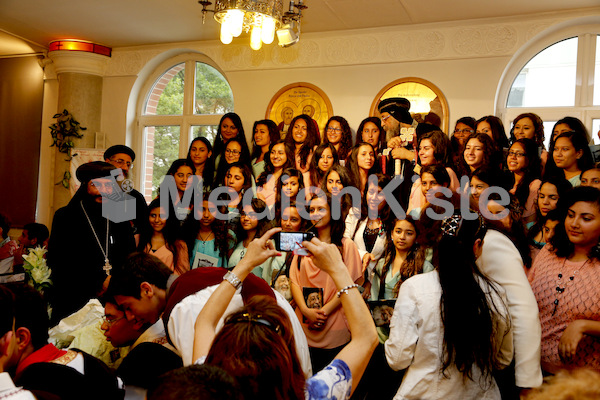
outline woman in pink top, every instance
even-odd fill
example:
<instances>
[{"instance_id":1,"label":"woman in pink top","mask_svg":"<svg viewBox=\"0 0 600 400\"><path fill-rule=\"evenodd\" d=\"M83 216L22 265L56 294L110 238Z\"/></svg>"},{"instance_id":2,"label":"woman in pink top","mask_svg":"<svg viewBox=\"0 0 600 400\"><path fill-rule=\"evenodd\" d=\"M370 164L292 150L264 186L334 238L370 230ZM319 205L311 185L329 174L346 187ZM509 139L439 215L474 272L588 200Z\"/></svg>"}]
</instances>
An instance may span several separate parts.
<instances>
[{"instance_id":1,"label":"woman in pink top","mask_svg":"<svg viewBox=\"0 0 600 400\"><path fill-rule=\"evenodd\" d=\"M293 158L294 157L293 148L287 144L284 140L280 140L271 144L270 150L265 157L265 169L257 179L256 183L257 189L257 197L263 200L270 208L274 205L276 198L276 188L277 182L280 178L284 169L293 167L294 163Z\"/></svg>"},{"instance_id":2,"label":"woman in pink top","mask_svg":"<svg viewBox=\"0 0 600 400\"><path fill-rule=\"evenodd\" d=\"M537 256L529 275L529 280L538 303L542 332L541 360L542 368L547 372L553 374L564 368L584 367L600 371L600 190L589 187L577 187L567 193L561 209L565 218L556 228L551 243L545 246Z\"/></svg>"},{"instance_id":3,"label":"woman in pink top","mask_svg":"<svg viewBox=\"0 0 600 400\"><path fill-rule=\"evenodd\" d=\"M506 158L506 165L509 172L509 182L512 186L509 192L515 196L519 202L522 213L522 218L525 223L534 221L536 212L535 208L535 204L541 183L540 177L541 171L541 166L537 144L531 139L523 138L515 141L510 148Z\"/></svg>"},{"instance_id":4,"label":"woman in pink top","mask_svg":"<svg viewBox=\"0 0 600 400\"><path fill-rule=\"evenodd\" d=\"M290 272L292 295L297 305L296 314L301 322L308 341L314 371L319 371L330 362L344 345L350 341L350 333L339 299L336 295L337 289L331 277L316 266L310 258L295 255L291 263ZM313 231L321 242L336 244L354 282L361 283L362 277L361 260L356 246L352 240L343 237L345 226L345 218L333 219L331 209L331 194L325 196L313 197L309 204L310 219L314 225Z\"/></svg>"}]
</instances>

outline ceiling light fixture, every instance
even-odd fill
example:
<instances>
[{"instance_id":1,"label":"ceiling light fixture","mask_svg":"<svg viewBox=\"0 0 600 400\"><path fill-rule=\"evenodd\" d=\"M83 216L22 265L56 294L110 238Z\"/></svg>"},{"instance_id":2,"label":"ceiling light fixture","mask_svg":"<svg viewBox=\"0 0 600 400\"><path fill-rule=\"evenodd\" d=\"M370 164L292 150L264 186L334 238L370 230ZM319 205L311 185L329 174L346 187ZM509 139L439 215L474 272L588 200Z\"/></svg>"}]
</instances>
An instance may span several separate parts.
<instances>
[{"instance_id":1,"label":"ceiling light fixture","mask_svg":"<svg viewBox=\"0 0 600 400\"><path fill-rule=\"evenodd\" d=\"M197 2L202 5L203 23L207 12L212 12L216 21L221 24L220 39L223 44L230 44L234 37L238 37L243 32L250 33L250 45L252 49L259 50L263 44L272 44L276 32L280 47L288 47L298 42L300 33L300 21L302 17L302 11L308 7L303 4L303 0L290 0L288 11L283 13L283 0L216 0L214 10L207 9L213 2L201 0Z\"/></svg>"}]
</instances>

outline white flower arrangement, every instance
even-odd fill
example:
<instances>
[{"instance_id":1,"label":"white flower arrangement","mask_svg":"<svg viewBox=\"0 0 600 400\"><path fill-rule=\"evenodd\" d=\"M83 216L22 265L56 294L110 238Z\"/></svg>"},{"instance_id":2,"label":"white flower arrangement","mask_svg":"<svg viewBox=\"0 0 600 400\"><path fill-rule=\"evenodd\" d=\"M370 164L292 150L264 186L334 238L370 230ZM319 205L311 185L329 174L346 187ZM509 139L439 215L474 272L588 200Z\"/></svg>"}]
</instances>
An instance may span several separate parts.
<instances>
[{"instance_id":1,"label":"white flower arrangement","mask_svg":"<svg viewBox=\"0 0 600 400\"><path fill-rule=\"evenodd\" d=\"M44 256L47 252L47 248L39 246L33 249L30 249L28 254L22 257L25 261L23 267L28 278L28 283L37 290L41 292L45 289L52 286L52 282L50 278L51 274L51 270L47 265L46 260Z\"/></svg>"}]
</instances>

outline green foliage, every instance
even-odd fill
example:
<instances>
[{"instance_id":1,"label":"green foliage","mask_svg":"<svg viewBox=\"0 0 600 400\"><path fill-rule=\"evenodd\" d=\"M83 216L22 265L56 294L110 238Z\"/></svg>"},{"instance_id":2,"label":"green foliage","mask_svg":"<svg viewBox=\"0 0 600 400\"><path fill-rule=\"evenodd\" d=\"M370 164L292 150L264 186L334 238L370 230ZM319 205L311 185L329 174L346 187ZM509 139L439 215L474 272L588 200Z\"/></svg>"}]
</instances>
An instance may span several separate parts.
<instances>
[{"instance_id":1,"label":"green foliage","mask_svg":"<svg viewBox=\"0 0 600 400\"><path fill-rule=\"evenodd\" d=\"M66 109L61 113L56 114L52 117L58 121L50 126L53 143L50 147L56 146L61 153L65 153L68 157L65 161L69 161L78 154L72 154L72 149L75 145L72 138L82 138L83 134L79 131L85 131L87 128L81 126L79 122L75 120L71 114Z\"/></svg>"},{"instance_id":2,"label":"green foliage","mask_svg":"<svg viewBox=\"0 0 600 400\"><path fill-rule=\"evenodd\" d=\"M196 62L196 71L195 104L194 110L195 114L222 114L233 111L233 95L230 86L224 78L215 68L203 63Z\"/></svg>"},{"instance_id":3,"label":"green foliage","mask_svg":"<svg viewBox=\"0 0 600 400\"><path fill-rule=\"evenodd\" d=\"M178 159L179 150L180 126L156 126L154 134L154 158L153 165L152 188L153 197L157 196L159 187L163 177L167 172L171 164L174 160Z\"/></svg>"}]
</instances>

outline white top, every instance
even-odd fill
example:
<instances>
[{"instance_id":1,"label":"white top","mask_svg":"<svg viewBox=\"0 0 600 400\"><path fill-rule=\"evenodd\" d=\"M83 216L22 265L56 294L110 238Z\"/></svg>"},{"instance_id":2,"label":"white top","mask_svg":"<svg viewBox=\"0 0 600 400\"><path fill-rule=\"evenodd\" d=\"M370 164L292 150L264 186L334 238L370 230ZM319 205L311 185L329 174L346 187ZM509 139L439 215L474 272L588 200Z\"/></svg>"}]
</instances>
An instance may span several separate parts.
<instances>
[{"instance_id":1,"label":"white top","mask_svg":"<svg viewBox=\"0 0 600 400\"><path fill-rule=\"evenodd\" d=\"M484 238L482 255L478 258L476 263L480 270L490 278L502 286L506 293L508 308L512 321L515 356L515 370L516 386L524 388L539 387L543 379L540 363L541 351L541 326L539 318L537 302L524 271L522 258L514 245L504 234L489 228Z\"/></svg>"},{"instance_id":2,"label":"white top","mask_svg":"<svg viewBox=\"0 0 600 400\"><path fill-rule=\"evenodd\" d=\"M14 384L10 376L7 372L2 372L0 375L0 399L28 400L35 400L35 398L30 391L21 388L17 388Z\"/></svg>"},{"instance_id":3,"label":"white top","mask_svg":"<svg viewBox=\"0 0 600 400\"><path fill-rule=\"evenodd\" d=\"M384 253L386 246L387 240L386 236L385 231L382 230L381 234L378 235L374 244L372 251L370 252L375 258L375 260L370 262L367 268L369 272L369 276L370 278L378 261ZM359 222L354 235L353 239L358 249L361 261L365 255L369 253L366 249L366 245L364 241L364 232L368 222L368 217Z\"/></svg>"},{"instance_id":4,"label":"white top","mask_svg":"<svg viewBox=\"0 0 600 400\"><path fill-rule=\"evenodd\" d=\"M443 330L440 301L442 292L437 270L428 273L414 276L402 283L391 321L389 338L385 343L385 354L390 367L395 370L407 368L401 385L394 399L500 399L499 389L493 379L491 386L482 388L479 384L480 370L473 366L473 380L463 380L463 375L452 365L446 371L447 378L441 374L440 369L443 351ZM499 335L495 338L496 360L499 366L508 366L512 359L512 334L504 319L498 319L497 331ZM507 313L506 307L502 305L502 299L485 285L484 290L500 311ZM500 296L504 295L500 287Z\"/></svg>"},{"instance_id":5,"label":"white top","mask_svg":"<svg viewBox=\"0 0 600 400\"><path fill-rule=\"evenodd\" d=\"M218 285L214 285L201 290L181 300L173 309L170 315L167 325L169 336L182 358L184 367L190 365L196 361L192 359L195 322L200 312ZM277 303L286 313L290 319L293 328L297 354L304 372L307 377L312 376L312 370L307 340L300 323L294 311L287 300L280 294L276 291L273 291L277 299ZM218 332L223 326L224 320L227 316L243 307L243 300L241 296L241 289L238 289L229 304L223 316L217 325L216 331Z\"/></svg>"}]
</instances>

